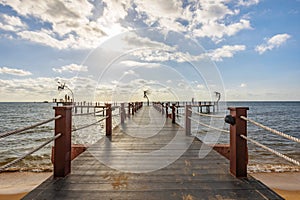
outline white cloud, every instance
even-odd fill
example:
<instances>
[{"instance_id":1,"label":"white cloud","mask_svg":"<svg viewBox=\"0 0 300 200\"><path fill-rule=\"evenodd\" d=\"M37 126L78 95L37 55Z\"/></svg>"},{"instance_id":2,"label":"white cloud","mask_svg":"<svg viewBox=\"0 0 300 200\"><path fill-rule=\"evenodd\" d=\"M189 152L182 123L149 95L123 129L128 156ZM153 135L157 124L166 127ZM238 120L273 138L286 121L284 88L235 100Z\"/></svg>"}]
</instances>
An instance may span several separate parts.
<instances>
[{"instance_id":1,"label":"white cloud","mask_svg":"<svg viewBox=\"0 0 300 200\"><path fill-rule=\"evenodd\" d=\"M283 44L291 37L290 35L285 33L286 34L278 34L266 40L266 42L260 45L256 46L255 51L256 51L260 54L262 54L267 51L276 48L280 47Z\"/></svg>"},{"instance_id":2,"label":"white cloud","mask_svg":"<svg viewBox=\"0 0 300 200\"><path fill-rule=\"evenodd\" d=\"M129 71L125 71L124 74L125 75L136 75L135 71L131 70L127 70Z\"/></svg>"},{"instance_id":3,"label":"white cloud","mask_svg":"<svg viewBox=\"0 0 300 200\"><path fill-rule=\"evenodd\" d=\"M196 87L199 89L204 89L206 87L202 84L198 84Z\"/></svg>"},{"instance_id":4,"label":"white cloud","mask_svg":"<svg viewBox=\"0 0 300 200\"><path fill-rule=\"evenodd\" d=\"M240 0L238 4L238 5L245 6L250 6L258 4L260 0Z\"/></svg>"},{"instance_id":5,"label":"white cloud","mask_svg":"<svg viewBox=\"0 0 300 200\"><path fill-rule=\"evenodd\" d=\"M53 68L52 67L53 71L60 73L67 72L86 72L88 71L88 67L83 65L71 64L70 65L66 65L59 68Z\"/></svg>"},{"instance_id":6,"label":"white cloud","mask_svg":"<svg viewBox=\"0 0 300 200\"><path fill-rule=\"evenodd\" d=\"M158 63L146 62L140 62L129 60L124 60L126 61L122 61L121 60L120 65L124 65L130 67L139 67L152 68L156 68L162 66Z\"/></svg>"},{"instance_id":7,"label":"white cloud","mask_svg":"<svg viewBox=\"0 0 300 200\"><path fill-rule=\"evenodd\" d=\"M24 39L44 45L46 45L54 48L61 49L67 48L70 42L67 40L60 41L51 36L46 30L42 30L40 31L24 31L17 33L17 35Z\"/></svg>"},{"instance_id":8,"label":"white cloud","mask_svg":"<svg viewBox=\"0 0 300 200\"><path fill-rule=\"evenodd\" d=\"M199 29L194 30L193 32L195 36L200 37L207 37L212 38L213 41L217 42L217 43L221 41L224 36L232 36L239 32L240 31L246 29L252 29L251 24L250 26L250 21L245 19L242 19L238 22L227 25L224 24L216 21L210 22L206 24L205 24Z\"/></svg>"},{"instance_id":9,"label":"white cloud","mask_svg":"<svg viewBox=\"0 0 300 200\"><path fill-rule=\"evenodd\" d=\"M31 72L20 69L17 69L5 67L0 67L0 74L6 74L18 76L28 76L33 74Z\"/></svg>"},{"instance_id":10,"label":"white cloud","mask_svg":"<svg viewBox=\"0 0 300 200\"><path fill-rule=\"evenodd\" d=\"M207 53L203 53L199 55L192 55L188 52L172 51L145 49L138 51L132 52L132 55L137 57L142 60L148 62L158 62L171 61L175 61L179 63L197 61L199 61L209 56L212 60L217 61L223 61L223 58L229 58L233 57L236 53L240 51L244 51L247 47L244 45L225 45L220 48L208 51Z\"/></svg>"},{"instance_id":11,"label":"white cloud","mask_svg":"<svg viewBox=\"0 0 300 200\"><path fill-rule=\"evenodd\" d=\"M135 11L137 11L140 16L139 16L141 19L144 15L144 23L145 23L149 26L151 26L156 23L159 23L159 26L164 28L168 28L169 30L173 30L180 31L184 30L184 26L177 22L176 19L182 17L184 12L184 10L182 7L182 3L181 1L173 0L163 0L165 1L157 0L146 1L144 0L137 0L134 2L136 5Z\"/></svg>"},{"instance_id":12,"label":"white cloud","mask_svg":"<svg viewBox=\"0 0 300 200\"><path fill-rule=\"evenodd\" d=\"M246 83L242 83L241 82L240 87L243 88L247 87L247 84Z\"/></svg>"},{"instance_id":13,"label":"white cloud","mask_svg":"<svg viewBox=\"0 0 300 200\"><path fill-rule=\"evenodd\" d=\"M91 3L86 0L76 1L46 0L40 0L32 1L28 0L20 1L17 0L13 1L1 1L0 4L11 6L18 14L27 18L34 17L42 22L49 23L53 26L47 31L41 30L32 30L28 29L21 32L17 32L19 37L23 39L42 44L55 48L62 49L71 48L78 49L93 48L98 46L107 36L106 30L110 35L112 30L114 34L115 34L125 30L119 23L117 19L115 21L111 21L111 19L107 19L108 15L103 15L100 19L98 18L91 20L93 11L95 8ZM115 11L110 13L116 13Z\"/></svg>"},{"instance_id":14,"label":"white cloud","mask_svg":"<svg viewBox=\"0 0 300 200\"><path fill-rule=\"evenodd\" d=\"M188 1L188 6L183 6L182 1L176 0L128 0L118 1L104 0L100 5L98 1L90 1L86 0L76 1L50 0L38 0L34 1L28 0L15 0L9 1L1 0L0 4L11 6L16 11L18 15L31 19L33 17L43 23L48 23L52 26L46 31L41 28L37 30L33 30L26 27L22 21L17 16L7 16L10 26L3 27L15 31L20 38L59 49L66 49L70 48L77 49L95 48L106 39L126 31L136 28L136 24L149 27L155 27L162 28L162 34L166 34L166 30L180 32L187 36L204 37L210 38L216 42L222 41L227 36L232 36L245 29L251 29L250 21L238 16L240 11L235 7L230 9L228 0L211 1L207 0L195 1ZM252 4L257 1L240 1L240 5ZM227 16L235 16L235 20L229 21ZM10 25L15 23L15 27Z\"/></svg>"},{"instance_id":15,"label":"white cloud","mask_svg":"<svg viewBox=\"0 0 300 200\"><path fill-rule=\"evenodd\" d=\"M217 61L222 61L224 57L225 58L229 58L233 57L233 56L236 52L243 51L247 48L246 47L245 45L235 45L231 46L229 45L225 45L220 48L210 51L210 52L206 54L211 57L212 60Z\"/></svg>"},{"instance_id":16,"label":"white cloud","mask_svg":"<svg viewBox=\"0 0 300 200\"><path fill-rule=\"evenodd\" d=\"M0 90L1 96L0 100L3 101L42 101L47 100L51 101L51 99L55 97L55 95L57 92L57 87L54 81L54 79L50 78L42 77L38 77L40 78L33 78L2 80L0 78Z\"/></svg>"},{"instance_id":17,"label":"white cloud","mask_svg":"<svg viewBox=\"0 0 300 200\"><path fill-rule=\"evenodd\" d=\"M27 27L27 25L21 21L21 19L19 17L6 15L7 14L4 14L0 15L0 29L8 31L12 31L14 32L28 28Z\"/></svg>"}]
</instances>

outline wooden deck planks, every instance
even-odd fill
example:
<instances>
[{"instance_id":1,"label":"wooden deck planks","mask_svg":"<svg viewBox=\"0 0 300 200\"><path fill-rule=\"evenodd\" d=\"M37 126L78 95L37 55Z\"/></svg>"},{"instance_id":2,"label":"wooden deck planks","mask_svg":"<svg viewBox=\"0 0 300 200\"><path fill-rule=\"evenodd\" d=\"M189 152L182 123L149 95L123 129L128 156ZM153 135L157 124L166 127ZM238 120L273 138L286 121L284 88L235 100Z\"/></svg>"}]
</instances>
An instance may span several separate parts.
<instances>
[{"instance_id":1,"label":"wooden deck planks","mask_svg":"<svg viewBox=\"0 0 300 200\"><path fill-rule=\"evenodd\" d=\"M64 178L56 179L50 178L34 190L24 197L24 199L146 199L181 199L185 200L198 199L283 199L264 185L250 176L245 179L238 179L232 176L229 172L229 162L215 151L210 151L206 157L199 159L199 148L207 147L199 140L185 135L184 130L180 126L171 123L171 120L166 118L150 107L144 107L140 112L128 119L125 125L117 127L114 131L112 138L103 138L78 157L72 163L72 173ZM180 157L170 164L168 162L176 157L180 151L184 152ZM158 170L152 171L151 169L161 165L165 167ZM146 173L137 173L135 172L146 170L150 171ZM106 165L114 166L115 170ZM154 151L160 151L155 155Z\"/></svg>"}]
</instances>

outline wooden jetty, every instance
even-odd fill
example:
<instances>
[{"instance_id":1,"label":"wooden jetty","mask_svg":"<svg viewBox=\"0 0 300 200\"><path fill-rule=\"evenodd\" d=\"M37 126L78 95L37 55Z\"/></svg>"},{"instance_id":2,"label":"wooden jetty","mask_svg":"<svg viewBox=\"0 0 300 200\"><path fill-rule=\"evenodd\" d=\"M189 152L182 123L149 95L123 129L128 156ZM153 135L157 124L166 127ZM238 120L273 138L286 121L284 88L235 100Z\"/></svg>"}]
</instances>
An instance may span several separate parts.
<instances>
[{"instance_id":1,"label":"wooden jetty","mask_svg":"<svg viewBox=\"0 0 300 200\"><path fill-rule=\"evenodd\" d=\"M82 154L72 161L71 173L64 177L58 178L51 177L24 197L25 200L34 199L132 199L179 199L184 200L209 199L283 199L260 182L248 175L246 178L237 178L229 172L229 161L219 154L212 150L203 158L199 158L199 151L203 143L197 139L187 135L184 129L178 125L173 123L171 119L165 117L151 107L143 107L123 125L120 125L114 129L111 136L107 136L91 146ZM180 137L180 143L176 143L172 147L171 152L180 151L188 145L187 149L176 161L157 170L150 170L156 166L160 166L173 155L167 149L159 158L147 153L159 150L164 151L164 147L170 143L175 137ZM149 156L141 160L139 156L131 156L136 154L143 155L143 153ZM149 133L157 132L153 136L145 138ZM138 173L139 170L148 169L148 172ZM163 122L161 127L155 126L156 122L158 123ZM133 134L140 137L132 137Z\"/></svg>"}]
</instances>

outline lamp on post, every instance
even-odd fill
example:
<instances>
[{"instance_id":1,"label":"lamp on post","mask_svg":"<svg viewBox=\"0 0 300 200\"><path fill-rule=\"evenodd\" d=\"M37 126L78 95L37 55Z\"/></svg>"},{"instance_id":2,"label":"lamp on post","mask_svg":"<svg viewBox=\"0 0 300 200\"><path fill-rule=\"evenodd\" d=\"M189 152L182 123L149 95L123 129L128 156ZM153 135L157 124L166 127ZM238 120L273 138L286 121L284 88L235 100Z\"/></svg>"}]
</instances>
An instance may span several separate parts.
<instances>
[{"instance_id":1,"label":"lamp on post","mask_svg":"<svg viewBox=\"0 0 300 200\"><path fill-rule=\"evenodd\" d=\"M74 100L74 96L73 91L64 83L59 82L61 81L56 82L59 84L58 87L58 91L62 90L66 89L65 88L71 92L72 98L71 102L76 102Z\"/></svg>"}]
</instances>

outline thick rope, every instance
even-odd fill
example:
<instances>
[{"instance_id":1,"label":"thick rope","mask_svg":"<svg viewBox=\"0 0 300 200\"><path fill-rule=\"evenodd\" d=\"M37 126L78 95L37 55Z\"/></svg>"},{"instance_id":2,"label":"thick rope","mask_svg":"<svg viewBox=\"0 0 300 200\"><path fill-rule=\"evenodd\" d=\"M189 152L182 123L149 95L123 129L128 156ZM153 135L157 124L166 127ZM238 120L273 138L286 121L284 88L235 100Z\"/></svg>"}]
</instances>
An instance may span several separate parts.
<instances>
[{"instance_id":1,"label":"thick rope","mask_svg":"<svg viewBox=\"0 0 300 200\"><path fill-rule=\"evenodd\" d=\"M272 133L273 133L286 138L295 142L296 142L300 143L300 139L286 134L284 133L271 128L257 122L243 116L239 117L244 120L248 121L254 124L259 127L271 132Z\"/></svg>"},{"instance_id":2,"label":"thick rope","mask_svg":"<svg viewBox=\"0 0 300 200\"><path fill-rule=\"evenodd\" d=\"M183 117L185 117L185 115L180 114L176 114L176 116Z\"/></svg>"},{"instance_id":3,"label":"thick rope","mask_svg":"<svg viewBox=\"0 0 300 200\"><path fill-rule=\"evenodd\" d=\"M204 123L198 121L190 117L189 118L189 119L199 124L208 128L209 128L222 132L227 133L231 133L227 130L219 129L220 128L213 127Z\"/></svg>"},{"instance_id":4,"label":"thick rope","mask_svg":"<svg viewBox=\"0 0 300 200\"><path fill-rule=\"evenodd\" d=\"M272 153L290 162L296 165L300 166L300 162L287 156L272 149L254 140L243 135L240 135L242 138L253 143L254 144Z\"/></svg>"},{"instance_id":5,"label":"thick rope","mask_svg":"<svg viewBox=\"0 0 300 200\"><path fill-rule=\"evenodd\" d=\"M74 114L71 116L79 116L90 115L102 112L106 111L105 110L101 110L99 111L88 113Z\"/></svg>"},{"instance_id":6,"label":"thick rope","mask_svg":"<svg viewBox=\"0 0 300 200\"><path fill-rule=\"evenodd\" d=\"M87 128L91 126L95 125L100 122L103 121L103 120L108 118L109 117L105 117L91 124L87 125L77 128L73 129L72 132L74 132L82 129Z\"/></svg>"},{"instance_id":7,"label":"thick rope","mask_svg":"<svg viewBox=\"0 0 300 200\"><path fill-rule=\"evenodd\" d=\"M0 168L0 173L6 169L10 167L23 159L28 156L34 153L42 148L48 144L61 136L61 133L58 134L51 138L47 141L36 148L27 153L20 157L8 163Z\"/></svg>"},{"instance_id":8,"label":"thick rope","mask_svg":"<svg viewBox=\"0 0 300 200\"><path fill-rule=\"evenodd\" d=\"M27 130L32 129L36 127L50 122L58 119L62 117L63 116L59 115L55 117L44 121L38 123L33 125L17 129L3 133L0 134L0 139L8 136L22 132Z\"/></svg>"},{"instance_id":9,"label":"thick rope","mask_svg":"<svg viewBox=\"0 0 300 200\"><path fill-rule=\"evenodd\" d=\"M189 109L191 112L201 116L203 116L215 118L219 118L224 119L225 117L226 116L216 115L206 114L194 111L190 109Z\"/></svg>"}]
</instances>

